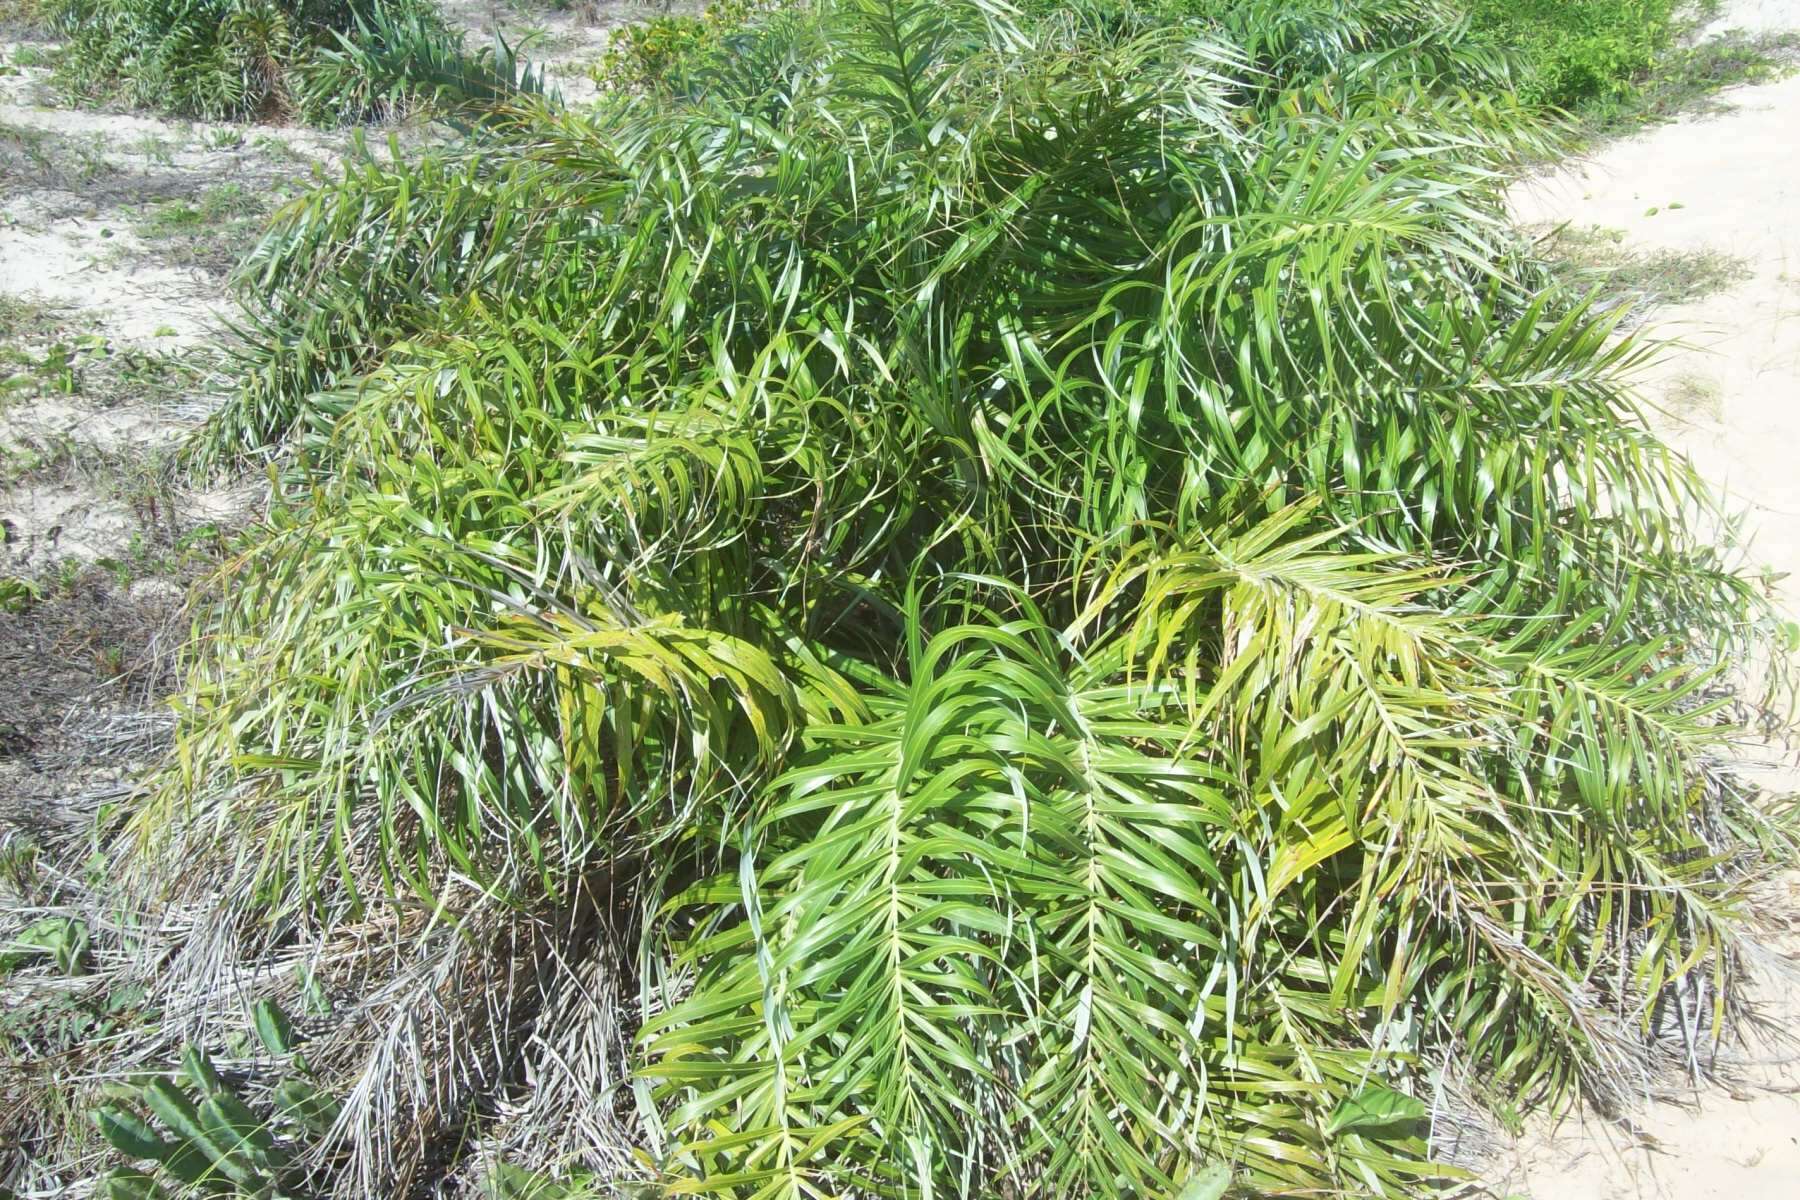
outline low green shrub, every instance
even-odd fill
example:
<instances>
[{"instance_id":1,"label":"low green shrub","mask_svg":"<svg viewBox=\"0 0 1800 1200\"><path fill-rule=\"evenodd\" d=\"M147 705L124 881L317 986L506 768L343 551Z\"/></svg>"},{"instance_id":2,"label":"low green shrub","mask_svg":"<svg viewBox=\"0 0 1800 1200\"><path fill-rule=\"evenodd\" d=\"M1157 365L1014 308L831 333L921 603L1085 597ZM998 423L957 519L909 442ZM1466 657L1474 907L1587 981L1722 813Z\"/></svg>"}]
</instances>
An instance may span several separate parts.
<instances>
[{"instance_id":1,"label":"low green shrub","mask_svg":"<svg viewBox=\"0 0 1800 1200\"><path fill-rule=\"evenodd\" d=\"M1526 103L1566 106L1627 96L1672 45L1688 0L1467 0L1463 6L1476 40L1517 65L1512 82ZM1295 0L1291 4L1252 0L1029 0L1024 8L1039 20L1071 17L1106 26L1128 21L1200 20L1227 28L1250 44L1277 46L1290 53L1317 54L1348 39L1371 38L1390 45L1406 30L1421 33L1433 22L1433 5L1412 0Z\"/></svg>"},{"instance_id":2,"label":"low green shrub","mask_svg":"<svg viewBox=\"0 0 1800 1200\"><path fill-rule=\"evenodd\" d=\"M543 92L543 72L531 70L502 38L470 55L459 38L448 35L433 10L375 8L367 15L357 14L349 31L334 33L334 44L323 46L300 66L295 94L303 114L315 122L401 115L422 107L462 125L479 120L482 114L522 93Z\"/></svg>"},{"instance_id":3,"label":"low green shrub","mask_svg":"<svg viewBox=\"0 0 1800 1200\"><path fill-rule=\"evenodd\" d=\"M1527 103L1566 106L1627 95L1672 45L1687 0L1467 0L1467 17L1478 40L1518 63L1517 90ZM1259 0L1029 0L1021 8L1036 20L1075 20L1096 28L1140 27L1170 21L1195 20L1226 30L1249 49L1318 56L1357 42L1396 44L1408 33L1422 37L1440 15L1434 5L1416 0L1293 0L1284 4ZM724 0L693 16L663 16L621 31L598 73L606 82L641 87L666 86L760 11L778 6L779 0Z\"/></svg>"},{"instance_id":4,"label":"low green shrub","mask_svg":"<svg viewBox=\"0 0 1800 1200\"><path fill-rule=\"evenodd\" d=\"M0 0L0 30L10 35L25 35L44 32L50 21L50 7L56 0Z\"/></svg>"},{"instance_id":5,"label":"low green shrub","mask_svg":"<svg viewBox=\"0 0 1800 1200\"><path fill-rule=\"evenodd\" d=\"M42 586L35 581L21 576L0 576L0 613L22 613L42 598Z\"/></svg>"},{"instance_id":6,"label":"low green shrub","mask_svg":"<svg viewBox=\"0 0 1800 1200\"><path fill-rule=\"evenodd\" d=\"M1525 67L1519 83L1520 96L1529 102L1565 107L1628 95L1672 44L1683 0L1468 0L1473 27L1481 34L1518 53Z\"/></svg>"},{"instance_id":7,"label":"low green shrub","mask_svg":"<svg viewBox=\"0 0 1800 1200\"><path fill-rule=\"evenodd\" d=\"M605 54L592 70L595 80L603 86L640 90L670 90L684 86L691 70L726 38L741 31L756 15L792 5L796 0L716 0L695 14L664 14L622 27L614 34Z\"/></svg>"},{"instance_id":8,"label":"low green shrub","mask_svg":"<svg viewBox=\"0 0 1800 1200\"><path fill-rule=\"evenodd\" d=\"M1363 49L1407 44L1407 63L1422 68L1433 55L1454 54L1470 66L1482 59L1478 73L1497 87L1508 83L1504 55L1474 39L1438 37L1445 11L1429 0L1029 0L1019 7L1029 22L1074 26L1089 36L1121 37L1180 22L1192 22L1239 45L1263 70L1317 70ZM719 0L695 14L663 15L620 29L593 74L603 86L662 92L690 90L698 83L695 73L718 67L718 50L734 35L746 35L758 19L780 10L804 6L804 0Z\"/></svg>"}]
</instances>

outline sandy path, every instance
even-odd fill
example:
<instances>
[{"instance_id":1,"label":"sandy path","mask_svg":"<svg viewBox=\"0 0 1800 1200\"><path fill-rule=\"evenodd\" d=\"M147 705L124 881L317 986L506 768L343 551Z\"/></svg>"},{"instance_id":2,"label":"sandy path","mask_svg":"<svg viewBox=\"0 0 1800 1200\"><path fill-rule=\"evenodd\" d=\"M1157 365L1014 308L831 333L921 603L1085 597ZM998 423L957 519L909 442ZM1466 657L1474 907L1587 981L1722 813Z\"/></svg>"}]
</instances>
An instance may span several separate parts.
<instances>
[{"instance_id":1,"label":"sandy path","mask_svg":"<svg viewBox=\"0 0 1800 1200\"><path fill-rule=\"evenodd\" d=\"M1644 373L1640 385L1659 429L1747 514L1749 562L1789 576L1774 592L1790 616L1800 620L1800 222L1800 76L1727 94L1725 113L1691 117L1607 147L1592 159L1520 187L1513 197L1521 223L1623 231L1625 246L1642 251L1713 252L1744 260L1746 277L1726 290L1651 314L1651 332L1684 343ZM1733 1082L1660 1097L1634 1117L1637 1136L1597 1121L1573 1119L1554 1132L1536 1131L1499 1162L1488 1178L1494 1196L1546 1200L1792 1200L1800 1195L1800 1069L1790 1060L1800 1049L1761 1046L1728 1052L1725 1072ZM1738 0L1709 29L1768 33L1800 28L1800 0ZM1800 978L1776 960L1753 989L1765 1016L1790 1033L1800 1033ZM1777 948L1792 954L1800 945L1800 876L1771 883L1760 907L1778 928Z\"/></svg>"},{"instance_id":2,"label":"sandy path","mask_svg":"<svg viewBox=\"0 0 1800 1200\"><path fill-rule=\"evenodd\" d=\"M599 91L590 69L601 59L614 32L623 26L657 16L693 12L699 7L698 0L568 0L562 8L527 3L522 0L440 0L439 8L452 26L466 31L468 48L476 49L490 44L497 33L528 62L543 69L548 85L572 105L593 98Z\"/></svg>"},{"instance_id":3,"label":"sandy path","mask_svg":"<svg viewBox=\"0 0 1800 1200\"><path fill-rule=\"evenodd\" d=\"M94 344L100 373L129 358L172 360L205 346L229 305L217 271L168 258L172 244L147 239L144 224L164 205L198 205L224 187L271 203L282 188L306 178L315 163L332 161L345 139L306 131L206 125L133 114L64 109L46 101L44 67L28 67L0 82L0 305L29 305L36 328L8 340L3 376L22 370L57 345ZM180 537L199 524L237 516L250 494L240 487L198 491L163 476L155 461L208 414L218 397L191 372L186 386L158 386L150 373L139 388L127 377L97 396L82 386L65 395L44 387L0 396L0 573L40 574L67 565L119 560ZM19 465L52 456L68 461L68 469L19 473ZM155 503L154 528L144 525L150 503Z\"/></svg>"},{"instance_id":4,"label":"sandy path","mask_svg":"<svg viewBox=\"0 0 1800 1200\"><path fill-rule=\"evenodd\" d=\"M1556 223L1623 231L1628 245L1649 249L1720 252L1747 263L1749 278L1725 291L1652 314L1655 333L1679 338L1692 348L1667 356L1643 376L1642 392L1662 412L1657 420L1673 440L1753 515L1754 559L1790 576L1785 589L1790 609L1800 614L1800 406L1800 229L1794 218L1800 199L1800 74L1779 82L1733 93L1729 113L1678 122L1609 148L1587 167L1536 181L1519 195L1517 210L1528 224Z\"/></svg>"}]
</instances>

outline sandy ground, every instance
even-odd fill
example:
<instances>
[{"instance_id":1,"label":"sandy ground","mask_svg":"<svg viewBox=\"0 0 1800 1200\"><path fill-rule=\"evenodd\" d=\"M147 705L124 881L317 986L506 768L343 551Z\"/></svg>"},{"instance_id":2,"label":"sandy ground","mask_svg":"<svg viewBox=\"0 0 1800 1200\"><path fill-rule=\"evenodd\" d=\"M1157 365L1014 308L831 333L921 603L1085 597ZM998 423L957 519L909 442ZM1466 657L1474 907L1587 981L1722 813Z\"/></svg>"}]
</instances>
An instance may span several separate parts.
<instances>
[{"instance_id":1,"label":"sandy ground","mask_svg":"<svg viewBox=\"0 0 1800 1200\"><path fill-rule=\"evenodd\" d=\"M0 44L0 126L0 585L25 580L38 594L35 603L0 605L0 846L18 829L34 829L69 796L117 785L151 752L167 722L160 700L171 685L168 651L181 640L181 602L221 531L249 519L260 493L254 481L210 488L191 487L170 462L176 442L210 413L220 390L210 336L226 305L223 270L253 238L268 208L338 155L347 135L170 121L149 116L57 107L45 87L48 73L10 42ZM222 198L231 208L158 233L156 221L175 212L197 213ZM58 354L74 356L65 382L45 365Z\"/></svg>"},{"instance_id":2,"label":"sandy ground","mask_svg":"<svg viewBox=\"0 0 1800 1200\"><path fill-rule=\"evenodd\" d=\"M90 376L113 376L110 387L36 388L0 396L0 574L65 569L122 559L155 543L178 541L196 525L239 515L248 494L241 487L198 491L174 483L157 498L156 528L145 530L139 490L181 436L205 418L216 399L202 366L205 348L227 307L221 264L185 260L192 242L148 235L146 224L167 206L194 207L223 194L248 207L239 220L242 240L210 247L214 256L240 252L252 238L264 210L309 180L315 167L336 162L347 134L172 121L151 116L57 107L48 93L46 68L28 65L0 78L0 303L29 305L31 328L7 340L7 350L38 359L60 346L85 346ZM17 481L16 465L28 456L63 460L68 466ZM31 364L9 360L0 376L31 372ZM13 61L19 46L0 43L0 60ZM218 237L218 228L200 228L194 236Z\"/></svg>"},{"instance_id":3,"label":"sandy ground","mask_svg":"<svg viewBox=\"0 0 1800 1200\"><path fill-rule=\"evenodd\" d=\"M1526 226L1569 224L1622 232L1625 246L1645 251L1714 252L1744 260L1744 278L1724 291L1652 313L1650 331L1682 343L1643 374L1640 391L1657 410L1652 421L1747 515L1749 562L1788 576L1775 591L1790 616L1800 620L1800 223L1800 76L1727 94L1724 113L1691 117L1604 148L1592 160L1530 182L1514 194L1516 214ZM1536 1130L1499 1160L1486 1179L1493 1196L1557 1200L1792 1200L1800 1195L1800 1046L1755 1041L1722 1053L1719 1083L1657 1097L1625 1127L1577 1117L1555 1130ZM1751 992L1773 1026L1800 1035L1800 979L1789 962L1771 957ZM1800 875L1771 881L1756 907L1772 926L1771 949L1792 955L1800 950ZM1735 28L1761 34L1800 28L1800 0L1739 0L1708 27L1708 35Z\"/></svg>"},{"instance_id":4,"label":"sandy ground","mask_svg":"<svg viewBox=\"0 0 1800 1200\"><path fill-rule=\"evenodd\" d=\"M174 121L152 115L66 108L49 93L46 68L28 65L0 76L0 304L11 297L52 311L57 330L22 348L34 354L77 335L102 338L110 355L168 355L205 346L228 307L220 274L177 260L142 234L143 218L162 203L200 202L223 187L273 201L321 168L335 166L350 136L347 132ZM140 537L129 506L91 473L65 472L55 479L8 483L3 457L24 447L79 459L89 450L107 458L164 451L206 416L212 404L204 388L183 396L148 392L99 404L79 396L37 395L26 401L0 399L0 571L117 559ZM572 103L595 95L591 69L618 27L649 16L691 9L692 0L572 0L564 7L514 0L445 0L444 15L477 48L499 36L530 62L543 66L550 86ZM230 509L228 493L182 496L201 522ZM0 42L0 62L15 63L19 45Z\"/></svg>"},{"instance_id":5,"label":"sandy ground","mask_svg":"<svg viewBox=\"0 0 1800 1200\"><path fill-rule=\"evenodd\" d=\"M1702 37L1713 36L1733 29L1752 34L1779 33L1797 28L1795 0L1728 0L1721 7L1721 11L1702 31Z\"/></svg>"},{"instance_id":6,"label":"sandy ground","mask_svg":"<svg viewBox=\"0 0 1800 1200\"><path fill-rule=\"evenodd\" d=\"M21 348L36 355L75 336L99 337L111 355L168 355L204 347L229 307L221 273L176 260L141 232L145 216L164 203L198 203L225 187L273 202L309 178L315 167L334 167L351 136L346 132L174 121L152 115L66 108L50 94L45 67L27 65L0 76L0 301L19 299L54 313L56 330ZM106 459L164 452L205 417L213 402L204 387L180 396L151 391L98 403L80 396L36 395L25 401L0 396L0 572L117 560L143 539L131 507L103 475L78 471L9 484L4 458L23 449L80 460L93 450ZM572 0L566 8L514 0L446 0L444 15L477 48L498 36L545 72L550 86L572 103L595 95L590 69L617 28L637 19L692 7L687 0ZM230 513L236 492L181 495L176 524L197 524ZM19 44L0 42L0 62L15 63ZM407 140L431 135L408 128ZM0 380L15 371L0 363Z\"/></svg>"},{"instance_id":7,"label":"sandy ground","mask_svg":"<svg viewBox=\"0 0 1800 1200\"><path fill-rule=\"evenodd\" d=\"M497 33L529 62L543 67L548 85L570 103L579 103L594 96L598 89L589 69L604 53L612 34L623 26L663 14L692 12L700 6L697 0L568 0L563 7L528 6L520 0L439 0L447 20L468 32L467 44L472 47L486 46Z\"/></svg>"},{"instance_id":8,"label":"sandy ground","mask_svg":"<svg viewBox=\"0 0 1800 1200\"><path fill-rule=\"evenodd\" d=\"M106 332L137 343L156 336L175 339L162 346L200 342L223 302L217 279L156 262L123 219L132 206L197 195L206 188L232 182L259 189L306 177L313 164L333 161L345 138L311 131L172 121L144 115L59 108L49 100L46 68L28 66L0 79L0 130L41 140L43 161L33 161L21 150L6 177L0 228L0 292L88 309ZM0 43L0 57L12 59L18 46Z\"/></svg>"},{"instance_id":9,"label":"sandy ground","mask_svg":"<svg viewBox=\"0 0 1800 1200\"><path fill-rule=\"evenodd\" d=\"M1530 225L1561 222L1624 232L1627 245L1654 250L1718 252L1747 263L1749 278L1728 290L1652 314L1655 332L1687 343L1691 349L1669 355L1643 375L1642 394L1661 411L1657 421L1702 469L1752 514L1754 560L1790 576L1786 592L1791 610L1800 609L1800 406L1800 234L1793 219L1800 200L1800 74L1782 81L1730 94L1730 112L1669 125L1609 148L1587 166L1536 181L1518 196L1518 215Z\"/></svg>"}]
</instances>

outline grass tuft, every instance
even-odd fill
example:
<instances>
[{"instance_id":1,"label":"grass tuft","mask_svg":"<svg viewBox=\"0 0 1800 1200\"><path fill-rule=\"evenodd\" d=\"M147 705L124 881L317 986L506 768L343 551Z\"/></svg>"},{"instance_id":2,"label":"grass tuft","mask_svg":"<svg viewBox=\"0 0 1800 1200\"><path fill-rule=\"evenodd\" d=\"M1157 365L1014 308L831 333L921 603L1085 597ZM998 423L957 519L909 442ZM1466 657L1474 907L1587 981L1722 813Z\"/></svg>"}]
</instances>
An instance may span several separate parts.
<instances>
[{"instance_id":1,"label":"grass tuft","mask_svg":"<svg viewBox=\"0 0 1800 1200\"><path fill-rule=\"evenodd\" d=\"M198 268L222 277L229 274L259 237L269 215L270 201L237 183L211 186L192 197L174 197L150 204L136 222L136 230L158 260L173 265Z\"/></svg>"}]
</instances>

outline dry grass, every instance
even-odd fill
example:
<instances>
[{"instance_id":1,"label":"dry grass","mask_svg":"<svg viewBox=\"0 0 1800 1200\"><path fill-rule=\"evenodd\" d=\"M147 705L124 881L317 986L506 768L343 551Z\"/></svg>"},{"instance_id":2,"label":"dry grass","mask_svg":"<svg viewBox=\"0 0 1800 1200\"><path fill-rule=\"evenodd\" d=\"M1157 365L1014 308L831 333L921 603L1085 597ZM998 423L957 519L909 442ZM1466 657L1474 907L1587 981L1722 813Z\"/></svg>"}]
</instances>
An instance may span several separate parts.
<instances>
[{"instance_id":1,"label":"dry grass","mask_svg":"<svg viewBox=\"0 0 1800 1200\"><path fill-rule=\"evenodd\" d=\"M1613 307L1628 306L1633 312L1632 320L1641 320L1654 308L1686 303L1718 293L1749 277L1753 270L1748 260L1716 251L1641 250L1628 245L1623 230L1561 225L1542 235L1538 244L1545 255L1576 288L1599 290L1602 305Z\"/></svg>"},{"instance_id":2,"label":"dry grass","mask_svg":"<svg viewBox=\"0 0 1800 1200\"><path fill-rule=\"evenodd\" d=\"M184 633L180 588L128 588L108 569L70 569L36 580L36 596L12 612L0 607L0 941L9 942L37 921L67 919L95 932L130 916L105 909L104 870L92 856L95 822L132 792L131 779L166 749L174 721L160 701L174 686L174 653ZM108 1037L133 1015L139 992L107 983L87 965L72 976L44 963L0 972L0 1171L19 1171L40 1152L31 1135L46 1103L66 1108L65 1116L79 1118L77 1093L50 1086L92 1068L99 1057L116 1052Z\"/></svg>"}]
</instances>

